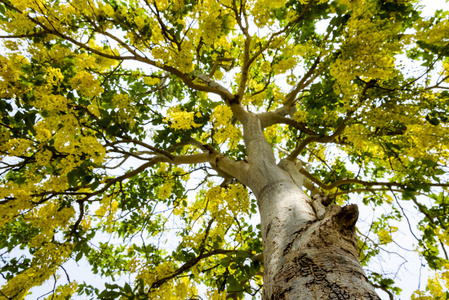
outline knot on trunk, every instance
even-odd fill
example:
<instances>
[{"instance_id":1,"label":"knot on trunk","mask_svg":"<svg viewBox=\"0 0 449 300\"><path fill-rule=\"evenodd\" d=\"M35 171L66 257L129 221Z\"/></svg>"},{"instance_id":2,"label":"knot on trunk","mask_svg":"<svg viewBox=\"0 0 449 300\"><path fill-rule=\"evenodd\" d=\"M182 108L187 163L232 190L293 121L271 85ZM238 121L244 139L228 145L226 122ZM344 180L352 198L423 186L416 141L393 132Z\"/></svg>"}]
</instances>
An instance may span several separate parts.
<instances>
[{"instance_id":1,"label":"knot on trunk","mask_svg":"<svg viewBox=\"0 0 449 300\"><path fill-rule=\"evenodd\" d=\"M321 217L317 214L323 225L328 228L332 227L336 229L345 236L350 239L355 239L355 226L359 216L358 206L354 204L347 205L343 207L335 204L330 204L326 209L325 213Z\"/></svg>"},{"instance_id":2,"label":"knot on trunk","mask_svg":"<svg viewBox=\"0 0 449 300\"><path fill-rule=\"evenodd\" d=\"M333 199L333 198L328 195L326 195L320 192L321 193L316 194L312 197L313 199L313 201L319 201L322 205L326 207L330 205L332 203Z\"/></svg>"},{"instance_id":3,"label":"knot on trunk","mask_svg":"<svg viewBox=\"0 0 449 300\"><path fill-rule=\"evenodd\" d=\"M344 229L353 229L358 219L359 211L358 212L358 207L356 204L353 204L342 207L340 212L335 216L338 224Z\"/></svg>"},{"instance_id":4,"label":"knot on trunk","mask_svg":"<svg viewBox=\"0 0 449 300\"><path fill-rule=\"evenodd\" d=\"M321 220L325 218L326 216L326 212L329 210L325 208L327 207L332 203L333 199L327 195L324 194L320 192L321 193L315 194L312 198L312 206L318 219Z\"/></svg>"},{"instance_id":5,"label":"knot on trunk","mask_svg":"<svg viewBox=\"0 0 449 300\"><path fill-rule=\"evenodd\" d=\"M324 209L324 205L321 205L321 212L319 215L317 212L319 219L331 219L341 228L345 230L351 230L355 228L355 225L358 219L359 212L357 204L352 204L342 207L336 204L332 204L325 209L325 213L323 213ZM317 199L316 201L314 197L313 207L317 206L317 205L323 203ZM319 209L315 208L316 212Z\"/></svg>"}]
</instances>

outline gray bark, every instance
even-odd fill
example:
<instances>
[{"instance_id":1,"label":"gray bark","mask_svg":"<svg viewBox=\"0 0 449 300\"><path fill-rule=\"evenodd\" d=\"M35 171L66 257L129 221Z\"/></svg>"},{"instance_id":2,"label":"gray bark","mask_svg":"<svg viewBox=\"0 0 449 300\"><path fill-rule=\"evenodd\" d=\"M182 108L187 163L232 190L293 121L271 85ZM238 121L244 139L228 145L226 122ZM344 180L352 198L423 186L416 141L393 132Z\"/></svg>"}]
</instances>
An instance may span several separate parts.
<instances>
[{"instance_id":1,"label":"gray bark","mask_svg":"<svg viewBox=\"0 0 449 300\"><path fill-rule=\"evenodd\" d=\"M264 278L263 299L351 299L355 300L372 299L380 299L375 292L373 286L368 282L360 263L357 250L357 241L355 233L355 224L357 220L358 212L356 204L343 207L335 205L327 207L324 215L320 216L314 211L311 199L291 180L284 180L267 185L259 192L258 203L261 217L262 233L264 252Z\"/></svg>"},{"instance_id":2,"label":"gray bark","mask_svg":"<svg viewBox=\"0 0 449 300\"><path fill-rule=\"evenodd\" d=\"M248 154L248 162L238 168L221 160L217 165L249 187L256 196L260 213L263 244L264 276L263 300L289 299L296 300L334 299L355 300L380 300L373 287L368 281L359 261L355 231L355 225L358 215L357 205L341 207L333 204L327 207L319 195L315 195L313 201L302 191L302 186L305 182L296 162L283 160L277 165L272 149L263 135L263 121L270 124L268 116L263 117L246 112L237 103L230 106L235 116L241 121L244 129L244 140ZM289 155L290 160L295 156Z\"/></svg>"}]
</instances>

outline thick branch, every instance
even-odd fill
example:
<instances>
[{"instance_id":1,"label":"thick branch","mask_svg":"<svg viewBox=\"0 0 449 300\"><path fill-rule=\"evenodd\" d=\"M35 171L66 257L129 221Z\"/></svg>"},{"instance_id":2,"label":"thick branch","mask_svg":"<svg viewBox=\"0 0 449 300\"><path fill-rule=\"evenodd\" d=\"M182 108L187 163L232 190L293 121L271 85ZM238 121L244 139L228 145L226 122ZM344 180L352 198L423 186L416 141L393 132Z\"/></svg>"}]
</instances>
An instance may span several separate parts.
<instances>
[{"instance_id":1,"label":"thick branch","mask_svg":"<svg viewBox=\"0 0 449 300\"><path fill-rule=\"evenodd\" d=\"M195 76L203 82L209 87L221 92L222 94L221 93L222 98L227 99L231 99L235 96L224 87L218 83L214 81L211 77L205 74L196 71L195 70L194 75Z\"/></svg>"},{"instance_id":2,"label":"thick branch","mask_svg":"<svg viewBox=\"0 0 449 300\"><path fill-rule=\"evenodd\" d=\"M264 135L263 132L262 122L258 116L253 114L248 114L247 120L243 125L243 133L245 145L248 153L248 161L253 164L266 163L271 163L276 165L274 154L270 144L269 144Z\"/></svg>"},{"instance_id":3,"label":"thick branch","mask_svg":"<svg viewBox=\"0 0 449 300\"><path fill-rule=\"evenodd\" d=\"M218 68L221 66L228 71L234 66L235 58L232 58L220 57L216 59L212 68L208 75L208 77L212 78L212 77ZM226 67L220 64L223 62L231 62L231 66L227 67Z\"/></svg>"}]
</instances>

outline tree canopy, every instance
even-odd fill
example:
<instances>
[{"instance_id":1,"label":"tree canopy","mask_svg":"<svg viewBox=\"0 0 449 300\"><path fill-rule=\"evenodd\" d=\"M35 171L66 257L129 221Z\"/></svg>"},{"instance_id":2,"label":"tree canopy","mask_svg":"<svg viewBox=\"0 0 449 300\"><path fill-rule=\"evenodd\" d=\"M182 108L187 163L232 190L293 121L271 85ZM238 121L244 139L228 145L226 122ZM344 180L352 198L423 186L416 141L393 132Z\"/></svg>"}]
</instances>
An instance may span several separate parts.
<instances>
[{"instance_id":1,"label":"tree canopy","mask_svg":"<svg viewBox=\"0 0 449 300\"><path fill-rule=\"evenodd\" d=\"M432 18L421 17L419 4L413 0L77 0L0 0L0 26L3 49L0 56L0 272L3 278L0 299L21 299L32 289L49 280L56 282L48 299L79 294L83 297L107 299L198 299L200 294L209 299L239 299L249 295L259 298L263 283L262 243L256 198L263 181L247 180L251 167L262 161L294 161L312 194L318 189L337 204L356 203L376 212L368 225L358 229L359 257L373 285L391 295L400 293L395 276L374 271L373 260L394 243L400 231L408 231L414 242L400 247L419 252L430 269L436 271L413 299L446 299L449 276L449 262L446 248L449 244L448 162L449 154L449 11L438 10ZM72 261L89 263L92 272L105 279L105 286L71 279L71 271L63 266ZM250 125L257 118L259 127ZM412 214L418 223L409 220Z\"/></svg>"}]
</instances>

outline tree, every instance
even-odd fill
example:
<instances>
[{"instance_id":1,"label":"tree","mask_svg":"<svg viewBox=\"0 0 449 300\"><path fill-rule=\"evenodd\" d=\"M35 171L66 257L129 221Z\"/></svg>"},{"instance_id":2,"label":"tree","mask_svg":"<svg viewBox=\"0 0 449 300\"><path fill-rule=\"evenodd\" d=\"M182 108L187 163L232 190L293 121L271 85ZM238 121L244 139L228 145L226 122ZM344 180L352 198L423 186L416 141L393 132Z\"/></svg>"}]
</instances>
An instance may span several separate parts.
<instances>
[{"instance_id":1,"label":"tree","mask_svg":"<svg viewBox=\"0 0 449 300\"><path fill-rule=\"evenodd\" d=\"M4 48L1 59L0 144L1 155L0 228L2 299L22 299L30 289L62 273L49 299L77 294L100 299L198 299L198 284L205 286L208 299L240 299L248 294L265 299L380 299L375 289L387 291L391 299L399 292L392 276L369 271L371 259L392 241L399 221L408 222L407 209L414 209L419 218L417 229L409 225L417 249L437 276L429 280L427 292L417 291L414 299L444 296L442 285L448 278L448 187L447 172L449 137L448 121L449 101L449 13L438 10L433 18L422 18L415 0L373 0L268 0L152 0L72 0L64 1L0 0L1 29ZM108 280L102 290L88 282L74 282L63 265L70 260L87 260L94 272L111 281L126 273L128 280L112 284ZM354 196L359 194L363 204L386 212L372 221L367 232L356 228L359 212ZM96 242L101 234L108 234L122 243ZM177 246L171 248L160 242L168 239ZM260 214L260 225L250 220Z\"/></svg>"}]
</instances>

